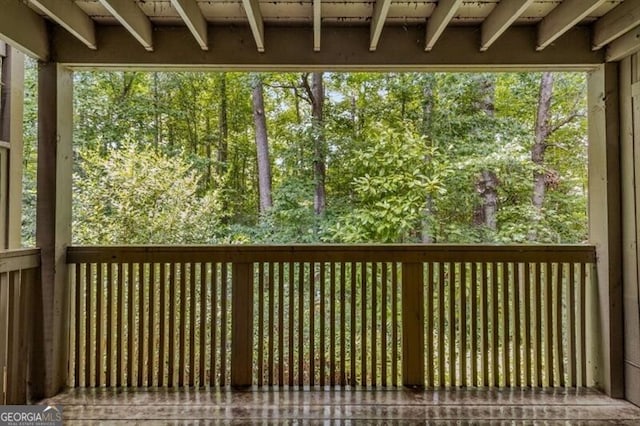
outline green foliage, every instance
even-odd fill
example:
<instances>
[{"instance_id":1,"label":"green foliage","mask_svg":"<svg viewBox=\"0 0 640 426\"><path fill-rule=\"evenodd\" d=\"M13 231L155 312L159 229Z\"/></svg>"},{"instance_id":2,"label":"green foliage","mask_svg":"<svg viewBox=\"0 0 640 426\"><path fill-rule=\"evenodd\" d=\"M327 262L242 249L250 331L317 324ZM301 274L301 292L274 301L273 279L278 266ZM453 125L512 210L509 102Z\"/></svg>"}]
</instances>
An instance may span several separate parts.
<instances>
[{"instance_id":1,"label":"green foliage","mask_svg":"<svg viewBox=\"0 0 640 426\"><path fill-rule=\"evenodd\" d=\"M170 244L204 242L212 243L216 242L216 230L220 222L221 213L216 193L210 193L203 197L197 197L198 178L186 162L132 144L124 143L118 148L110 149L105 157L95 150L85 149L79 152L78 171L74 176L74 244Z\"/></svg>"},{"instance_id":2,"label":"green foliage","mask_svg":"<svg viewBox=\"0 0 640 426\"><path fill-rule=\"evenodd\" d=\"M584 73L556 73L552 106L552 132L541 171L551 177L541 213L537 217L531 203L534 168L531 157L541 74L533 73L470 74L418 73L325 73L324 126L327 208L322 218L314 215L314 139L310 101L302 84L306 75L293 73L263 74L273 182L273 209L259 215L256 158L251 101L251 75L238 73L75 72L75 100L74 241L87 244L136 243L212 243L417 242L426 232L438 243L527 242L534 230L538 243L586 242L586 81ZM35 232L36 84L35 62L27 64L25 125L25 243L33 244ZM477 221L482 200L477 187L480 174L488 170L497 175L497 229L489 229ZM493 89L493 99L487 100L488 86Z\"/></svg>"}]
</instances>

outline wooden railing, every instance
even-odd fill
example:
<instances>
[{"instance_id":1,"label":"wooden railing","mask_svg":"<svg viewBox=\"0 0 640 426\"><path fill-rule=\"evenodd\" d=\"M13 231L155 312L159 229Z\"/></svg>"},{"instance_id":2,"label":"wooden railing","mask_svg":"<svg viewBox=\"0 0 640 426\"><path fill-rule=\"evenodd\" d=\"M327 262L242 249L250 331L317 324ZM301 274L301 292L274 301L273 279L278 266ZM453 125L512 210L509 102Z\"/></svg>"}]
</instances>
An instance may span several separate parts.
<instances>
[{"instance_id":1,"label":"wooden railing","mask_svg":"<svg viewBox=\"0 0 640 426\"><path fill-rule=\"evenodd\" d=\"M593 246L445 246L441 245L299 246L113 247L69 247L67 257L73 271L70 386L247 386L251 385L302 386L352 385L365 386L586 386L587 371L587 300L596 253Z\"/></svg>"},{"instance_id":2,"label":"wooden railing","mask_svg":"<svg viewBox=\"0 0 640 426\"><path fill-rule=\"evenodd\" d=\"M27 400L27 368L25 358L27 351L30 318L29 305L29 295L39 281L38 269L40 264L40 253L38 249L26 249L20 250L0 251L0 374L0 405L7 404L24 404Z\"/></svg>"}]
</instances>

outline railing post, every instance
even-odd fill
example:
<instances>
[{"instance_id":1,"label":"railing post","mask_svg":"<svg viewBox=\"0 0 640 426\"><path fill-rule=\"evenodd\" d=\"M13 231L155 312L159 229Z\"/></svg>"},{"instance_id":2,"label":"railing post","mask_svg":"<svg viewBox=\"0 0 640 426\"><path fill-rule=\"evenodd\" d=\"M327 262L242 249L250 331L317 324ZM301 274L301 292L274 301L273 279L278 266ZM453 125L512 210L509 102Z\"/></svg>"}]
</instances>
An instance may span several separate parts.
<instances>
[{"instance_id":1,"label":"railing post","mask_svg":"<svg viewBox=\"0 0 640 426\"><path fill-rule=\"evenodd\" d=\"M253 327L253 263L234 263L232 271L232 331L231 386L235 388L242 388L252 386L252 377Z\"/></svg>"},{"instance_id":2,"label":"railing post","mask_svg":"<svg viewBox=\"0 0 640 426\"><path fill-rule=\"evenodd\" d=\"M424 276L422 263L402 263L402 360L403 368L402 380L403 386L415 388L423 388L425 383L424 370L424 298Z\"/></svg>"}]
</instances>

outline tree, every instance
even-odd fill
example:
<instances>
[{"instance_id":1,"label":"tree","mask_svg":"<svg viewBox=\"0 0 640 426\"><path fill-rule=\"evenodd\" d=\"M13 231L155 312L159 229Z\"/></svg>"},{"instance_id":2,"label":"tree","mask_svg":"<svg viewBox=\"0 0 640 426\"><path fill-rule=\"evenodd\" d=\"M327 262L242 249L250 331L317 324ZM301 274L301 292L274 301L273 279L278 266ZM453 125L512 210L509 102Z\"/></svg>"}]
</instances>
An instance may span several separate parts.
<instances>
[{"instance_id":1,"label":"tree","mask_svg":"<svg viewBox=\"0 0 640 426\"><path fill-rule=\"evenodd\" d=\"M533 189L532 202L534 209L534 218L536 222L539 222L542 215L542 207L544 202L546 185L546 174L544 167L545 152L547 147L547 140L551 133L551 107L553 87L553 73L549 72L545 72L541 75L539 95L534 132L534 143L531 150L531 159L535 167L533 179ZM530 241L534 241L538 238L535 226L530 233L529 238Z\"/></svg>"},{"instance_id":2,"label":"tree","mask_svg":"<svg viewBox=\"0 0 640 426\"><path fill-rule=\"evenodd\" d=\"M258 172L258 179L260 202L260 212L265 213L272 208L272 197L271 192L272 188L271 175L271 168L269 156L269 148L265 113L262 77L258 74L254 74L252 81L252 92L253 114L255 126L255 137L257 154Z\"/></svg>"}]
</instances>

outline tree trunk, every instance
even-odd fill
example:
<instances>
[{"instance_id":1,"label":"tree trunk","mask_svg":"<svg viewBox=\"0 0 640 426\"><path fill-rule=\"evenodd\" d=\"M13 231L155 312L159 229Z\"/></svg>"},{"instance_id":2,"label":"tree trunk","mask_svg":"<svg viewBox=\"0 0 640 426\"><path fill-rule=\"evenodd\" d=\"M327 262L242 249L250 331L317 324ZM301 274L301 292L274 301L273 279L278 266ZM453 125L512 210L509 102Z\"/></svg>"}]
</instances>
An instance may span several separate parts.
<instances>
[{"instance_id":1,"label":"tree trunk","mask_svg":"<svg viewBox=\"0 0 640 426\"><path fill-rule=\"evenodd\" d=\"M219 136L217 156L217 173L219 177L224 175L226 173L228 153L228 124L227 101L226 78L226 73L222 72L219 76L218 93L218 97L220 102L219 113Z\"/></svg>"},{"instance_id":2,"label":"tree trunk","mask_svg":"<svg viewBox=\"0 0 640 426\"><path fill-rule=\"evenodd\" d=\"M315 72L311 74L312 83L310 88L306 85L311 100L312 112L312 129L314 152L314 183L315 187L314 196L314 209L315 215L323 216L326 208L326 193L325 189L326 169L326 155L324 135L324 122L323 115L324 99L323 72Z\"/></svg>"},{"instance_id":3,"label":"tree trunk","mask_svg":"<svg viewBox=\"0 0 640 426\"><path fill-rule=\"evenodd\" d=\"M532 198L532 202L534 209L534 223L537 224L542 219L542 209L544 202L546 189L544 165L545 152L547 147L547 140L551 132L550 120L551 116L551 106L553 86L553 74L550 72L544 72L541 76L539 101L538 102L535 128L534 143L531 152L531 159L535 166L533 179L534 181ZM537 232L535 228L529 233L529 240L534 242L537 238Z\"/></svg>"},{"instance_id":4,"label":"tree trunk","mask_svg":"<svg viewBox=\"0 0 640 426\"><path fill-rule=\"evenodd\" d=\"M480 197L481 203L475 214L475 223L483 226L491 230L497 230L497 221L498 201L497 190L499 183L497 176L492 170L482 170L476 182L476 189ZM473 77L477 88L477 96L475 104L476 108L484 113L488 117L493 117L495 112L495 75L487 74L479 74Z\"/></svg>"},{"instance_id":5,"label":"tree trunk","mask_svg":"<svg viewBox=\"0 0 640 426\"><path fill-rule=\"evenodd\" d=\"M271 168L270 163L266 119L265 115L263 89L263 84L261 76L257 74L252 77L252 83L253 89L252 93L253 113L255 128L255 136L257 153L260 212L264 213L272 207L271 186Z\"/></svg>"},{"instance_id":6,"label":"tree trunk","mask_svg":"<svg viewBox=\"0 0 640 426\"><path fill-rule=\"evenodd\" d=\"M480 209L476 214L476 223L484 226L489 229L493 230L497 230L497 220L498 202L497 189L499 182L495 173L489 170L485 170L481 172L476 184L476 187L482 201Z\"/></svg>"},{"instance_id":7,"label":"tree trunk","mask_svg":"<svg viewBox=\"0 0 640 426\"><path fill-rule=\"evenodd\" d=\"M426 77L423 88L422 121L422 125L421 134L427 138L427 150L431 145L431 129L433 106L433 100L435 80L432 75ZM425 197L425 203L423 211L421 227L421 242L425 244L430 244L435 242L433 231L434 201L431 194L427 193ZM432 161L430 154L426 153L424 161L428 164Z\"/></svg>"}]
</instances>

